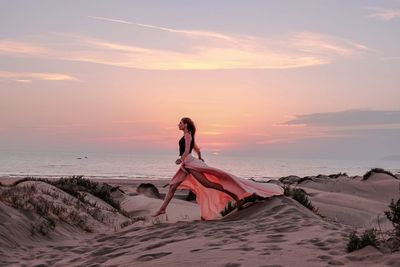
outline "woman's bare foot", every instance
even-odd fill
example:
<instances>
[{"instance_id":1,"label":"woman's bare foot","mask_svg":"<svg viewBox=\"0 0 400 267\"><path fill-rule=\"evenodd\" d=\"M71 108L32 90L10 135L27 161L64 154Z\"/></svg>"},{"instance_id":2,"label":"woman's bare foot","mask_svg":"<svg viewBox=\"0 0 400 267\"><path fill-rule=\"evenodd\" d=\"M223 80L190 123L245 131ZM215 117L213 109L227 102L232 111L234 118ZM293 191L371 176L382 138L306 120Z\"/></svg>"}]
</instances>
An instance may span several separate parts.
<instances>
[{"instance_id":1,"label":"woman's bare foot","mask_svg":"<svg viewBox=\"0 0 400 267\"><path fill-rule=\"evenodd\" d=\"M156 217L162 214L165 214L167 212L164 210L159 210L156 214L152 215L152 217Z\"/></svg>"}]
</instances>

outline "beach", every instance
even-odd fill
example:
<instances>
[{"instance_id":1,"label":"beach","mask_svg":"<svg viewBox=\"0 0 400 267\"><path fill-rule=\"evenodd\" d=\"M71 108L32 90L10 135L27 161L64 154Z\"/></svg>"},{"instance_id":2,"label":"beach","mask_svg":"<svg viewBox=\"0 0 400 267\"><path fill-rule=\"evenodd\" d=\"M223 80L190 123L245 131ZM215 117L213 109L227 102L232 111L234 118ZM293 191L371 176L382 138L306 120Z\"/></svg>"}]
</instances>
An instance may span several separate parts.
<instances>
[{"instance_id":1,"label":"beach","mask_svg":"<svg viewBox=\"0 0 400 267\"><path fill-rule=\"evenodd\" d=\"M201 221L197 202L184 200L188 192L183 190L179 191L167 210L167 214L154 218L150 216L159 208L163 200L136 193L136 187L148 180L101 179L96 181L111 185L114 189L113 197L119 200L122 209L132 218L140 218L140 220L128 222L126 217L117 212L108 204L94 196L90 196L91 203L95 202L101 213L101 222L93 215L87 222L88 230L65 220L56 220L54 229L44 234L34 233L32 225L39 223L41 217L36 215L34 210L22 210L14 207L2 197L0 202L1 218L0 232L2 239L0 246L0 265L5 266L203 266L384 266L400 266L400 253L389 251L383 246L379 248L368 246L350 253L346 249L350 233L355 230L359 231L370 228L391 229L391 224L383 215L392 199L399 199L399 180L392 176L382 173L374 173L365 181L362 176L355 177L341 176L318 176L303 178L293 176L280 179L282 184L291 185L306 191L315 210L308 209L289 196L277 196L254 202L242 210L232 212L226 216L210 221ZM25 181L16 186L36 188L38 195L45 195L55 202L62 196L65 200L68 194L44 182L38 181ZM150 181L157 187L162 198L167 189L165 180ZM0 179L2 192L17 179L3 177Z\"/></svg>"}]
</instances>

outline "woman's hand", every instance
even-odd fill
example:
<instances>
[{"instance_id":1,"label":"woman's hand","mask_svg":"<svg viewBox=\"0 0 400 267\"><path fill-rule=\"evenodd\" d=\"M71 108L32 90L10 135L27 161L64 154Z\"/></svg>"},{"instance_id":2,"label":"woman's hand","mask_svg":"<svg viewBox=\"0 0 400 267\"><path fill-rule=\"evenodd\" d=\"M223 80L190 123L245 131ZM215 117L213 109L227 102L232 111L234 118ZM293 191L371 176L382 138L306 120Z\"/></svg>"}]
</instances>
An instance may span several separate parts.
<instances>
[{"instance_id":1,"label":"woman's hand","mask_svg":"<svg viewBox=\"0 0 400 267\"><path fill-rule=\"evenodd\" d=\"M179 158L174 162L178 165L182 163L182 160Z\"/></svg>"}]
</instances>

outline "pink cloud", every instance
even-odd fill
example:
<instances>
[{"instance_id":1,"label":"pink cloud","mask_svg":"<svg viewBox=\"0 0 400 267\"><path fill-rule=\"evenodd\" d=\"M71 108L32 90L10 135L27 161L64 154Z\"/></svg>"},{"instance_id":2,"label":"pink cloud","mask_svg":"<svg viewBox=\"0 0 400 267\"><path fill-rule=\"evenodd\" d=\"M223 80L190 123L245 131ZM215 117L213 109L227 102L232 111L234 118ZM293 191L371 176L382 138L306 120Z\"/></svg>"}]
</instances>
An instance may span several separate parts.
<instances>
[{"instance_id":1,"label":"pink cloud","mask_svg":"<svg viewBox=\"0 0 400 267\"><path fill-rule=\"evenodd\" d=\"M24 72L16 72L0 71L0 78L11 80L18 82L29 83L35 80L52 81L77 81L78 79L70 75L58 73L46 73Z\"/></svg>"},{"instance_id":2,"label":"pink cloud","mask_svg":"<svg viewBox=\"0 0 400 267\"><path fill-rule=\"evenodd\" d=\"M173 51L168 49L143 47L132 44L124 44L102 39L72 34L53 34L47 37L51 39L46 43L46 47L28 43L8 40L0 42L0 51L7 54L21 56L32 56L71 61L87 62L129 68L152 70L204 70L227 69L285 69L306 67L332 63L339 57L350 57L362 52L370 51L367 47L358 43L333 36L310 32L300 32L267 38L246 35L228 34L206 31L173 29L144 24L132 23L133 25L161 31L166 31L176 34L176 39L187 44L184 51ZM18 45L13 49L12 43ZM66 46L60 47L60 43Z\"/></svg>"},{"instance_id":3,"label":"pink cloud","mask_svg":"<svg viewBox=\"0 0 400 267\"><path fill-rule=\"evenodd\" d=\"M387 21L400 17L400 9L393 8L389 8L371 7L367 8L367 9L372 11L372 13L367 16L373 18L374 18L382 20Z\"/></svg>"}]
</instances>

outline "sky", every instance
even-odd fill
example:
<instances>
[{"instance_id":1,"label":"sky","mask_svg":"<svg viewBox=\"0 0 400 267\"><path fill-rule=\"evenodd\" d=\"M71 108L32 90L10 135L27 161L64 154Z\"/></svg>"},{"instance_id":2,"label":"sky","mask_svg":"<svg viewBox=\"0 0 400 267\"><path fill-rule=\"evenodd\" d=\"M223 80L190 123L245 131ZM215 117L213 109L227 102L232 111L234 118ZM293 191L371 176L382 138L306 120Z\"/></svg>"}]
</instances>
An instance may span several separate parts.
<instances>
[{"instance_id":1,"label":"sky","mask_svg":"<svg viewBox=\"0 0 400 267\"><path fill-rule=\"evenodd\" d=\"M90 151L142 153L178 153L178 141L182 134L177 125L182 117L192 117L197 127L196 141L203 152L218 155L249 155L275 157L362 159L379 159L400 154L400 0L373 1L369 0L294 0L223 0L217 1L157 0L135 1L107 0L68 1L40 0L34 1L0 0L0 151Z\"/></svg>"}]
</instances>

